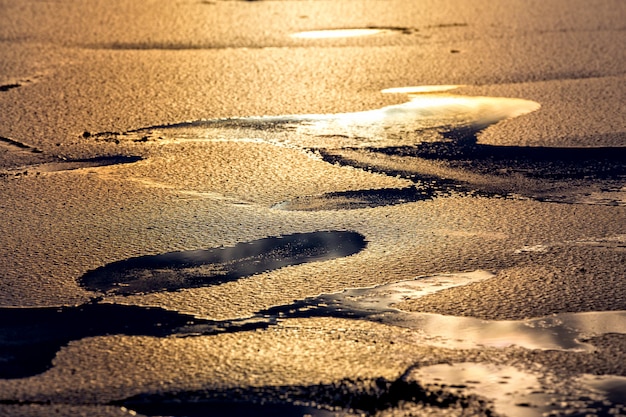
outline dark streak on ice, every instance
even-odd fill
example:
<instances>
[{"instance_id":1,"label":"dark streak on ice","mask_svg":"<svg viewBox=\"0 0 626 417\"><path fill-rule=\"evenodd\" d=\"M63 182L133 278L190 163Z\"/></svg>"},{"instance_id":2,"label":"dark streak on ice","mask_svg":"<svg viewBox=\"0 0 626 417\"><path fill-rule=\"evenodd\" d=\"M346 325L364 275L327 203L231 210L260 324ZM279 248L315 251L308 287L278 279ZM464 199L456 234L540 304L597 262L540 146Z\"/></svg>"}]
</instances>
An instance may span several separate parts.
<instances>
[{"instance_id":1,"label":"dark streak on ice","mask_svg":"<svg viewBox=\"0 0 626 417\"><path fill-rule=\"evenodd\" d=\"M583 179L587 178L602 179L616 179L626 176L626 147L577 148L500 146L471 143L462 144L451 142L423 143L413 147L402 147L373 150L389 155L400 156L408 156L434 160L446 160L452 167L467 169L485 174L492 174L500 172L515 172L531 178L554 179Z\"/></svg>"},{"instance_id":2,"label":"dark streak on ice","mask_svg":"<svg viewBox=\"0 0 626 417\"><path fill-rule=\"evenodd\" d=\"M328 193L317 196L300 197L275 205L274 208L286 210L315 211L321 207L325 210L333 210L352 209L369 208L394 205L431 199L436 195L436 191L432 187L431 189L419 188L414 186L398 189L392 188L335 192Z\"/></svg>"},{"instance_id":3,"label":"dark streak on ice","mask_svg":"<svg viewBox=\"0 0 626 417\"><path fill-rule=\"evenodd\" d=\"M20 149L29 150L34 153L41 153L42 151L38 149L15 140L8 138L4 137L0 137L0 142L3 142L9 145L15 146L16 147Z\"/></svg>"},{"instance_id":4,"label":"dark streak on ice","mask_svg":"<svg viewBox=\"0 0 626 417\"><path fill-rule=\"evenodd\" d=\"M4 92L8 91L12 89L21 87L21 84L15 83L14 84L10 84L0 85L0 92Z\"/></svg>"},{"instance_id":5,"label":"dark streak on ice","mask_svg":"<svg viewBox=\"0 0 626 417\"><path fill-rule=\"evenodd\" d=\"M80 280L80 284L90 290L125 295L163 291L173 291L181 289L215 285L255 274L288 266L352 255L362 250L367 244L363 235L348 231L320 231L309 233L300 233L278 237L270 237L254 241L239 243L233 247L215 248L142 256L112 263L88 272Z\"/></svg>"},{"instance_id":6,"label":"dark streak on ice","mask_svg":"<svg viewBox=\"0 0 626 417\"><path fill-rule=\"evenodd\" d=\"M194 416L239 417L254 415L271 415L279 417L299 417L307 414L318 417L334 416L339 411L349 411L358 415L373 415L380 411L392 409L406 403L413 403L442 409L455 408L469 409L481 415L491 415L488 403L471 395L464 395L437 387L433 388L425 387L414 381L407 381L404 374L393 380L385 378L359 379L346 379L331 383L314 385L273 386L236 388L220 390L203 390L184 392L153 394L141 394L113 403L149 416L164 415L177 416Z\"/></svg>"}]
</instances>

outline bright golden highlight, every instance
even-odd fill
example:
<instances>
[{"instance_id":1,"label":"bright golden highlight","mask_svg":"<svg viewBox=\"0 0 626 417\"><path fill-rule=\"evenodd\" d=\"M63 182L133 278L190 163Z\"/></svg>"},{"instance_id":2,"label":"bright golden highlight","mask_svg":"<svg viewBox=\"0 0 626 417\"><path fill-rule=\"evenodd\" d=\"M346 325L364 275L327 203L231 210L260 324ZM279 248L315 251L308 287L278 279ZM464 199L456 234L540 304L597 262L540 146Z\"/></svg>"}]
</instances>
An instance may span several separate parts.
<instances>
[{"instance_id":1,"label":"bright golden highlight","mask_svg":"<svg viewBox=\"0 0 626 417\"><path fill-rule=\"evenodd\" d=\"M422 94L449 91L461 87L460 85L430 85L426 86L415 86L401 87L391 88L385 89L381 91L382 93L405 94Z\"/></svg>"},{"instance_id":2,"label":"bright golden highlight","mask_svg":"<svg viewBox=\"0 0 626 417\"><path fill-rule=\"evenodd\" d=\"M308 31L295 33L289 36L294 38L305 39L320 39L343 38L354 37L369 36L388 32L387 29L362 28L360 29L336 29L328 30Z\"/></svg>"}]
</instances>

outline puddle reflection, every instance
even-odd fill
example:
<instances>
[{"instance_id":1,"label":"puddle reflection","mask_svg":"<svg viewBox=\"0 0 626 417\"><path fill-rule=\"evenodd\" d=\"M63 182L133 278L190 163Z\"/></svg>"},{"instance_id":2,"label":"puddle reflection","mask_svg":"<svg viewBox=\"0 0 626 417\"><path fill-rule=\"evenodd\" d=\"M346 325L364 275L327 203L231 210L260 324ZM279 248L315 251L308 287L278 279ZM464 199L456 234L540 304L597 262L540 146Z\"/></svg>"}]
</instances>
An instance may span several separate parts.
<instances>
[{"instance_id":1,"label":"puddle reflection","mask_svg":"<svg viewBox=\"0 0 626 417\"><path fill-rule=\"evenodd\" d=\"M586 376L565 383L557 388L548 381L555 375L537 374L510 366L482 363L463 362L440 364L422 367L412 366L397 379L389 380L384 378L351 380L343 380L332 383L307 386L268 386L215 390L204 390L170 393L140 394L114 403L145 415L154 416L168 415L173 416L229 415L240 416L270 413L282 417L301 416L304 411L313 416L344 416L385 415L403 416L422 415L505 415L511 417L530 417L572 415L622 415L624 387L611 391L611 387L623 382L625 378L613 376Z\"/></svg>"},{"instance_id":2,"label":"puddle reflection","mask_svg":"<svg viewBox=\"0 0 626 417\"><path fill-rule=\"evenodd\" d=\"M232 141L264 141L276 145L312 150L323 156L324 160L393 176L403 175L397 171L398 161L404 157L408 165L417 163L420 167L407 170L405 178L413 180L422 193L430 196L463 195L484 195L488 197L515 196L549 202L581 204L624 205L623 180L626 175L625 149L620 147L582 148L507 146L478 144L477 135L486 128L501 121L521 116L539 109L540 103L518 98L467 96L450 93L458 86L452 85L402 87L385 89L382 93L408 95L408 102L365 111L333 114L308 114L199 120L168 125L155 126L122 133L106 133L89 135L93 140L118 142L122 140L139 142ZM285 204L280 208L311 210L335 209L369 207L398 204L403 200L381 190L382 195L367 194L369 189L345 193L331 193L327 195L303 197ZM445 174L429 172L423 164L430 161L444 168ZM411 198L407 201L416 201L420 198Z\"/></svg>"},{"instance_id":3,"label":"puddle reflection","mask_svg":"<svg viewBox=\"0 0 626 417\"><path fill-rule=\"evenodd\" d=\"M535 111L541 106L537 102L515 98L462 96L445 93L457 86L439 86L407 87L410 100L401 104L386 106L379 109L348 113L245 117L237 118L200 120L145 128L118 134L108 132L92 135L96 140L111 141L129 140L146 142L168 140L176 141L195 140L237 140L255 138L263 139L275 144L283 144L306 148L386 147L408 145L445 140L442 134L457 131L479 131L497 122ZM387 93L405 93L404 88L382 90Z\"/></svg>"},{"instance_id":4,"label":"puddle reflection","mask_svg":"<svg viewBox=\"0 0 626 417\"><path fill-rule=\"evenodd\" d=\"M626 409L622 403L626 394L626 378L612 375L593 376L587 375L564 382L557 387L548 381L556 377L552 375L538 375L512 367L485 363L457 363L453 364L440 364L416 369L410 372L409 380L415 380L426 387L433 389L447 387L456 387L463 390L465 395L477 395L493 402L495 412L510 417L571 416L600 416L621 415Z\"/></svg>"},{"instance_id":5,"label":"puddle reflection","mask_svg":"<svg viewBox=\"0 0 626 417\"><path fill-rule=\"evenodd\" d=\"M418 330L423 343L452 349L467 348L516 346L529 349L586 351L594 348L582 342L582 338L609 333L626 333L626 311L566 313L540 318L524 320L485 320L468 317L448 316L437 314L401 311L394 305L410 299L416 299L446 289L481 281L494 276L482 270L471 273L452 274L426 277L368 288L348 289L336 294L324 294L295 302L291 305L275 307L261 312L266 317L286 318L297 317L334 317L362 319Z\"/></svg>"},{"instance_id":6,"label":"puddle reflection","mask_svg":"<svg viewBox=\"0 0 626 417\"><path fill-rule=\"evenodd\" d=\"M268 328L290 318L331 317L349 319L361 319L419 330L413 335L420 344L450 348L468 348L517 346L530 349L588 350L593 349L581 342L581 338L610 333L626 333L626 311L567 313L537 319L515 321L488 321L471 318L407 312L395 308L396 304L451 288L489 279L494 276L484 270L468 273L437 275L372 287L349 289L335 294L324 294L259 311L251 317L226 320L208 320L158 308L119 305L94 302L80 306L53 308L0 308L0 378L21 378L43 372L49 368L57 351L71 341L87 337L117 334L163 337L186 337L241 332Z\"/></svg>"},{"instance_id":7,"label":"puddle reflection","mask_svg":"<svg viewBox=\"0 0 626 417\"><path fill-rule=\"evenodd\" d=\"M434 389L448 386L463 389L465 394L475 394L493 401L496 412L509 417L522 417L541 416L545 413L557 409L549 406L550 396L542 390L540 381L535 375L521 371L514 367L477 363L456 363L454 364L440 364L417 369L410 374L410 379L418 381L423 385Z\"/></svg>"}]
</instances>

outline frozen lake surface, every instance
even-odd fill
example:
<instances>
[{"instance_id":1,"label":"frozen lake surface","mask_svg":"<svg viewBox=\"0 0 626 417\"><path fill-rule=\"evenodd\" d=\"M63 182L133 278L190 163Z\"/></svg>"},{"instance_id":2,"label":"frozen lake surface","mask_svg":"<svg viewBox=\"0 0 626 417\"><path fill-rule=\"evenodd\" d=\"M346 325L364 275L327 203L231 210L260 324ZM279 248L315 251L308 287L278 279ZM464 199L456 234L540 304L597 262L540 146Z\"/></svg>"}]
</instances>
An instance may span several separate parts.
<instances>
[{"instance_id":1,"label":"frozen lake surface","mask_svg":"<svg viewBox=\"0 0 626 417\"><path fill-rule=\"evenodd\" d=\"M624 2L619 0L463 3L456 0L403 1L253 1L51 2L0 0L0 295L0 414L9 416L140 415L318 416L501 415L513 416L626 415L626 303L625 102Z\"/></svg>"}]
</instances>

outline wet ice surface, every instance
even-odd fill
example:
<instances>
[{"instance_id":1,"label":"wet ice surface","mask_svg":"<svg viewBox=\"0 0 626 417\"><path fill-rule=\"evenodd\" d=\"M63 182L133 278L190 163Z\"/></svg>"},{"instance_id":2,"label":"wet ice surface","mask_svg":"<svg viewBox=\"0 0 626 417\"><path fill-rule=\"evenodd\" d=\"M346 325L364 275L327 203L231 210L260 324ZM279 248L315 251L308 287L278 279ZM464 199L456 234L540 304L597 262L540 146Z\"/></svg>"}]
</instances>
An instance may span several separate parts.
<instances>
[{"instance_id":1,"label":"wet ice surface","mask_svg":"<svg viewBox=\"0 0 626 417\"><path fill-rule=\"evenodd\" d=\"M541 104L529 100L499 97L475 97L451 94L457 86L445 85L389 88L382 93L407 94L410 101L367 111L348 113L249 117L200 120L146 128L120 133L107 132L93 135L93 140L119 143L123 141L153 143L220 141L263 141L275 145L306 150L328 162L407 179L415 184L413 188L393 190L363 190L304 196L289 201L277 202L276 208L294 210L354 209L411 202L450 195L479 195L510 198L530 198L541 201L577 204L624 205L623 189L626 154L625 148L558 148L484 145L478 142L480 133L493 124L538 110Z\"/></svg>"},{"instance_id":2,"label":"wet ice surface","mask_svg":"<svg viewBox=\"0 0 626 417\"><path fill-rule=\"evenodd\" d=\"M484 320L467 317L446 316L437 314L405 312L394 307L397 303L418 298L444 290L492 278L493 274L483 271L476 271L471 273L463 273L425 277L367 288L348 289L336 294L324 294L295 302L289 305L275 307L259 312L254 318L242 319L241 323L251 323L257 320L266 320L273 323L277 320L301 317L333 317L370 320L390 325L410 328L419 331L420 342L432 345L458 349L464 348L517 346L528 349L594 350L581 341L585 338L610 333L626 333L626 312L618 311L600 312L566 313L541 318L524 320ZM194 328L199 333L206 332L201 325Z\"/></svg>"},{"instance_id":3,"label":"wet ice surface","mask_svg":"<svg viewBox=\"0 0 626 417\"><path fill-rule=\"evenodd\" d=\"M209 390L168 394L143 394L118 402L126 407L148 415L200 415L216 408L218 415L223 412L244 415L256 404L279 416L293 416L304 411L312 415L324 416L331 412L370 415L408 403L420 404L448 409L473 405L475 412L492 404L496 411L511 416L540 416L548 412L571 412L576 409L592 413L602 413L620 409L621 399L626 393L623 378L610 376L584 377L561 392L545 379L545 373L528 372L511 366L476 363L460 363L411 368L397 380L341 381L334 385L266 387L218 391ZM415 329L414 341L419 344L441 346L454 349L490 347L502 348L514 346L530 349L585 350L594 351L593 347L582 342L583 338L610 333L626 333L626 312L566 313L543 318L515 321L488 321L469 318L405 312L394 308L395 304L458 286L462 286L492 278L493 274L483 271L432 276L371 287L350 289L334 294L324 294L261 311L251 318L183 326L177 334L213 334L221 332L235 332L273 325L295 318L328 317L372 321ZM474 398L483 398L489 402L482 403Z\"/></svg>"},{"instance_id":4,"label":"wet ice surface","mask_svg":"<svg viewBox=\"0 0 626 417\"><path fill-rule=\"evenodd\" d=\"M297 318L330 317L352 320L365 320L413 329L414 343L458 349L516 346L529 349L593 351L593 347L584 343L583 339L610 333L626 333L626 312L565 313L543 318L515 321L487 321L470 318L406 312L394 307L400 302L418 298L454 287L463 286L493 278L493 274L481 270L467 273L435 275L366 288L355 288L332 294L323 294L260 311L252 317L215 321L157 308L129 306L95 302L75 307L47 308L0 308L0 359L3 363L1 378L23 378L48 370L56 353L72 340L95 336L119 334L159 337L209 337L220 334L246 332L273 327ZM547 396L539 374L530 373L508 366L468 363L411 368L398 380L340 381L335 385L244 388L233 390L214 390L141 395L116 402L146 415L200 415L210 411L219 414L247 415L255 407L284 417L304 412L323 417L332 411L369 413L395 407L402 401L444 408L479 404L474 395L494 402L496 409L514 416L535 416L546 410L572 409L570 405L555 404L552 399L559 391ZM568 397L583 407L609 407L601 401L619 404L618 398L626 394L623 377L584 377L580 380L577 397Z\"/></svg>"},{"instance_id":5,"label":"wet ice surface","mask_svg":"<svg viewBox=\"0 0 626 417\"><path fill-rule=\"evenodd\" d=\"M620 415L626 410L621 404L625 391L623 377L609 376L586 376L570 382L570 390L577 391L577 395L561 395L553 389L547 388L542 380L547 376L520 370L512 366L501 366L492 364L470 363L440 364L416 369L410 373L410 379L418 381L431 389L446 387L456 388L468 395L475 394L492 400L495 412L511 417L525 417L569 415ZM611 390L617 386L616 392Z\"/></svg>"},{"instance_id":6,"label":"wet ice surface","mask_svg":"<svg viewBox=\"0 0 626 417\"><path fill-rule=\"evenodd\" d=\"M109 295L125 296L215 286L280 268L353 255L365 248L365 236L355 232L336 231L294 234L239 243L232 247L181 251L135 257L107 264L86 273L79 280L82 287L105 295L87 304L74 307L1 309L0 361L4 363L2 378L18 379L40 374L51 368L55 355L72 341L95 336L118 335L181 338L209 338L218 335L270 329L295 319L326 318L367 321L409 329L419 345L458 349L507 348L592 352L593 346L585 342L589 337L613 333L626 334L626 315L623 311L570 313L525 320L484 320L398 310L397 304L454 287L470 285L494 277L485 271L431 276L313 296L261 310L249 317L214 320L157 308L108 304L101 299ZM415 203L455 195L476 195L574 203L620 205L620 200L605 193L622 189L624 151L620 148L578 149L508 147L479 144L477 135L490 125L537 110L537 102L519 99L459 96L448 93L454 85L389 89L387 93L410 94L409 102L364 112L324 115L300 115L201 120L118 133L82 134L83 141L128 142L138 146L167 143L254 142L305 150L310 156L326 162L411 180L412 187L341 191L296 197L273 205L273 210L320 211L368 208ZM197 391L139 395L116 403L148 415L202 415L209 411L226 415L249 415L263 410L276 415L328 415L335 412L372 414L393 408L404 402L452 408L473 405L477 411L490 408L473 397L480 396L494 402L495 409L511 415L538 415L545 411L573 409L570 405L551 405L541 392L540 376L508 366L467 363L419 368L396 380L339 381L331 385L243 388L235 390ZM593 381L581 380L582 394L571 398L599 410L604 397L616 404L625 392L620 380L609 376ZM46 159L28 166L44 172L138 161L133 157L108 157L61 162ZM7 139L3 143L12 153L38 154ZM520 248L519 254L545 250L543 245ZM459 368L472 375L471 381L460 381ZM596 240L590 244L620 245ZM590 185L598 183L605 187L599 191ZM594 389L596 397L582 400Z\"/></svg>"}]
</instances>

